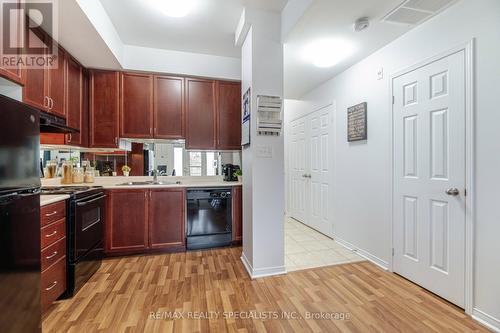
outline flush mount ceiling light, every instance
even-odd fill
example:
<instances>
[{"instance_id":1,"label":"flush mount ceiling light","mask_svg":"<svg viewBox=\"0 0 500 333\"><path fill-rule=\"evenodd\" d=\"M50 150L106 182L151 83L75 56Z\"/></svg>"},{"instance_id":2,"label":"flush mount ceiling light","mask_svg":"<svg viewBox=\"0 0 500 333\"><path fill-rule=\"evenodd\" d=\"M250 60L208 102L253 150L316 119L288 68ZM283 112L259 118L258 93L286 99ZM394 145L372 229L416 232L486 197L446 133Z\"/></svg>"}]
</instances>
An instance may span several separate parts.
<instances>
[{"instance_id":1,"label":"flush mount ceiling light","mask_svg":"<svg viewBox=\"0 0 500 333\"><path fill-rule=\"evenodd\" d=\"M171 17L178 18L183 17L187 15L194 9L196 0L148 0L153 9L159 10L166 15Z\"/></svg>"},{"instance_id":2,"label":"flush mount ceiling light","mask_svg":"<svg viewBox=\"0 0 500 333\"><path fill-rule=\"evenodd\" d=\"M331 67L337 64L354 53L354 46L350 43L342 39L327 38L323 39L317 40L309 44L304 48L303 55L305 60L320 68L326 68Z\"/></svg>"}]
</instances>

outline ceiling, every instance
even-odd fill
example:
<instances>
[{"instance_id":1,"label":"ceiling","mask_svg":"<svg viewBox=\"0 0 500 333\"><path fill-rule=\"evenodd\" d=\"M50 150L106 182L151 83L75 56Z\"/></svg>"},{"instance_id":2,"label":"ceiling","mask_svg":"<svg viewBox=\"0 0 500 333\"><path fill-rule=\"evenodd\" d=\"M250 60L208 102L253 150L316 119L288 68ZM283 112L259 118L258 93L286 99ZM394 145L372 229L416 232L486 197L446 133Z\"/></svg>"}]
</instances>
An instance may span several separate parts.
<instances>
[{"instance_id":1,"label":"ceiling","mask_svg":"<svg viewBox=\"0 0 500 333\"><path fill-rule=\"evenodd\" d=\"M379 20L403 1L401 0L315 0L285 39L284 72L284 86L286 98L299 98L315 87L330 79L397 38L412 28L412 26L384 23ZM350 42L354 47L354 53L343 61L330 68L319 68L304 59L303 54L307 44L321 38L338 38ZM353 26L355 20L365 16L370 18L370 27L362 32L355 32Z\"/></svg>"},{"instance_id":2,"label":"ceiling","mask_svg":"<svg viewBox=\"0 0 500 333\"><path fill-rule=\"evenodd\" d=\"M151 6L148 1L140 0L100 0L124 44L147 47L224 56L240 58L240 49L234 45L234 33L244 6L281 12L288 0L198 0L193 12L182 18L170 18Z\"/></svg>"}]
</instances>

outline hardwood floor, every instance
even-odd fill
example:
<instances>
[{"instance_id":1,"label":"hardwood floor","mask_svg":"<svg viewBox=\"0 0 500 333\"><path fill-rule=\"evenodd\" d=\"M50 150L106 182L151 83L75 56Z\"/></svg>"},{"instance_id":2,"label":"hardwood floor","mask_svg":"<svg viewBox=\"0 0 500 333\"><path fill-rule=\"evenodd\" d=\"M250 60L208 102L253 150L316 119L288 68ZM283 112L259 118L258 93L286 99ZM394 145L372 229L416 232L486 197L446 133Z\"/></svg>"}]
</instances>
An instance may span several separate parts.
<instances>
[{"instance_id":1,"label":"hardwood floor","mask_svg":"<svg viewBox=\"0 0 500 333\"><path fill-rule=\"evenodd\" d=\"M395 274L385 272L369 262L340 265L293 272L286 275L253 280L249 279L240 261L241 247L194 252L119 258L105 260L101 268L73 299L61 301L52 307L44 319L43 332L323 332L488 332L484 328L465 315L463 311ZM307 313L319 316L323 313L328 319L304 319ZM192 319L194 315L206 317L203 319Z\"/></svg>"}]
</instances>

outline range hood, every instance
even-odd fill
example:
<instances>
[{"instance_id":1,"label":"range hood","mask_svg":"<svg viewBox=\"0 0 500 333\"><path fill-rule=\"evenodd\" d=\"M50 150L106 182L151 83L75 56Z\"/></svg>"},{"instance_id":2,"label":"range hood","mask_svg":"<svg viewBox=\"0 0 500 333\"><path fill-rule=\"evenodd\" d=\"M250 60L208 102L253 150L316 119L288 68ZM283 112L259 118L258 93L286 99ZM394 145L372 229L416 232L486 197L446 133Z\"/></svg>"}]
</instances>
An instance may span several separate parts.
<instances>
[{"instance_id":1,"label":"range hood","mask_svg":"<svg viewBox=\"0 0 500 333\"><path fill-rule=\"evenodd\" d=\"M60 117L44 112L40 112L40 133L78 133L79 130L66 126L66 120Z\"/></svg>"}]
</instances>

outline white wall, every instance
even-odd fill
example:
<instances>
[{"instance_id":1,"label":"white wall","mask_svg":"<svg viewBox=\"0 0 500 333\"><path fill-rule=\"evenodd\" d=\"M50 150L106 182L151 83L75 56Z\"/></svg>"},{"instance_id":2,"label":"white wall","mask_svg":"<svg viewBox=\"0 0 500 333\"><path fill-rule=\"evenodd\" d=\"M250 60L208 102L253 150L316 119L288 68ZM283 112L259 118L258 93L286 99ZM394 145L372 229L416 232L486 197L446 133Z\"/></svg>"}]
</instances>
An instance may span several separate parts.
<instances>
[{"instance_id":1,"label":"white wall","mask_svg":"<svg viewBox=\"0 0 500 333\"><path fill-rule=\"evenodd\" d=\"M389 79L390 74L475 38L475 93L476 102L475 109L476 191L475 195L476 211L474 315L500 328L500 261L498 257L500 250L500 195L496 189L500 181L500 132L498 128L500 121L500 64L500 0L462 0L457 4L368 57L341 74L307 94L298 102L287 103L286 114L287 122L335 100L337 109L336 120L335 174L334 231L336 236L367 252L384 264L389 262L391 254L390 212L391 148L390 98ZM368 140L364 143L346 143L346 107L365 101L368 103ZM380 67L384 68L385 78L377 81L377 72Z\"/></svg>"},{"instance_id":2,"label":"white wall","mask_svg":"<svg viewBox=\"0 0 500 333\"><path fill-rule=\"evenodd\" d=\"M251 145L242 150L243 166L243 250L242 259L251 276L256 277L284 273L284 201L284 145L283 136L259 136L256 131L257 117L256 103L258 95L283 96L283 47L281 43L281 27L280 14L269 12L246 9L245 16L251 26L242 47L242 94L251 86ZM271 148L272 156L268 157L259 156L256 152L261 147Z\"/></svg>"},{"instance_id":3,"label":"white wall","mask_svg":"<svg viewBox=\"0 0 500 333\"><path fill-rule=\"evenodd\" d=\"M168 73L207 77L224 79L237 80L241 79L241 59L235 58L195 53L159 49L135 46L128 45L124 45L123 60L122 64L125 69Z\"/></svg>"}]
</instances>

